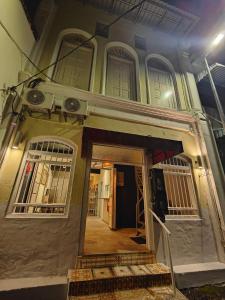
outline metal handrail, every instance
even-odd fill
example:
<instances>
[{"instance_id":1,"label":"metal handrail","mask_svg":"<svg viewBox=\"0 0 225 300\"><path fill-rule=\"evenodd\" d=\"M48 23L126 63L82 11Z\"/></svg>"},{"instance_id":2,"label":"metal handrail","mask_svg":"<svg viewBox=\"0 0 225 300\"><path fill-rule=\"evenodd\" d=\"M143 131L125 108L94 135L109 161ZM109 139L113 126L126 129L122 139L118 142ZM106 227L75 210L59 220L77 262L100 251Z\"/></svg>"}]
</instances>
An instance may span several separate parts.
<instances>
[{"instance_id":1,"label":"metal handrail","mask_svg":"<svg viewBox=\"0 0 225 300\"><path fill-rule=\"evenodd\" d=\"M174 296L176 296L176 290L175 279L173 266L172 259L170 244L170 240L169 240L171 233L169 230L160 219L156 214L151 208L148 208L149 212L153 215L158 222L162 228L164 233L166 234L165 237L167 245L169 261L169 265L171 272L171 277L172 285Z\"/></svg>"}]
</instances>

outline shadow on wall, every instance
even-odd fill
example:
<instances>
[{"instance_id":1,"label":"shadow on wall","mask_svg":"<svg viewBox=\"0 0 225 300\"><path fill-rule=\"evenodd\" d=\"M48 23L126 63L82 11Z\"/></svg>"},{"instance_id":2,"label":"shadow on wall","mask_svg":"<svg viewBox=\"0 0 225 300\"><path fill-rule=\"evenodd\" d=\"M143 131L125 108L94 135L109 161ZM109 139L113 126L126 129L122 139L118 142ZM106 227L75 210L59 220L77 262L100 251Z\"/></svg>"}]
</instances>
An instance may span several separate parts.
<instances>
[{"instance_id":1,"label":"shadow on wall","mask_svg":"<svg viewBox=\"0 0 225 300\"><path fill-rule=\"evenodd\" d=\"M46 286L30 288L13 290L10 291L0 292L0 299L9 300L38 300L66 300L67 298L67 285L63 284L62 285Z\"/></svg>"}]
</instances>

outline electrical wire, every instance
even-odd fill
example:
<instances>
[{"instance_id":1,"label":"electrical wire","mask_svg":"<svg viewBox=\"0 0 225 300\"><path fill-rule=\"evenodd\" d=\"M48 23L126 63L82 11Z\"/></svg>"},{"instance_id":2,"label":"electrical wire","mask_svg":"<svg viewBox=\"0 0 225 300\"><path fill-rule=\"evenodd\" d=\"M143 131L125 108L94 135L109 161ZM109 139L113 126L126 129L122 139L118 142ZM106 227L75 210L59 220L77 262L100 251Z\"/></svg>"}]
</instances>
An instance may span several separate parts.
<instances>
[{"instance_id":1,"label":"electrical wire","mask_svg":"<svg viewBox=\"0 0 225 300\"><path fill-rule=\"evenodd\" d=\"M37 73L22 81L16 85L11 88L15 89L17 88L21 85L26 83L37 76L41 74L50 68L54 66L58 63L63 60L70 55L83 46L89 42L97 36L97 33L95 33L89 38L85 40L77 46L76 47L72 49L64 55L56 60L46 67L42 69ZM125 12L116 18L110 23L109 24L104 26L103 29L103 30L108 29L122 18L128 14L142 5L147 0L142 0L137 4L133 6ZM51 80L52 82L52 79Z\"/></svg>"},{"instance_id":2,"label":"electrical wire","mask_svg":"<svg viewBox=\"0 0 225 300\"><path fill-rule=\"evenodd\" d=\"M52 80L49 76L41 71L41 70L30 58L23 50L18 44L11 34L10 33L6 27L0 19L0 25L6 33L10 39L21 53L22 54L26 57L27 60L38 70L39 74L41 74L45 76L47 78L51 80Z\"/></svg>"}]
</instances>

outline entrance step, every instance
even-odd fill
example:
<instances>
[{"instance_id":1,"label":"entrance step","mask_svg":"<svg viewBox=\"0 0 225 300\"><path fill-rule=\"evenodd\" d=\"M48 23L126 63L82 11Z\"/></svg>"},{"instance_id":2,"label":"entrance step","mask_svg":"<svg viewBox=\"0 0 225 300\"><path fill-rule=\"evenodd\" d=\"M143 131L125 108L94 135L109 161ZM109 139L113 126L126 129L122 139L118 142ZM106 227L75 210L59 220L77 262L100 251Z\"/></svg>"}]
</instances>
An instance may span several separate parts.
<instances>
[{"instance_id":1,"label":"entrance step","mask_svg":"<svg viewBox=\"0 0 225 300\"><path fill-rule=\"evenodd\" d=\"M120 265L111 267L91 268L70 270L68 275L69 283L69 296L79 296L96 294L101 293L106 293L124 290L138 289L142 288L158 287L172 284L171 283L171 275L169 269L164 265L160 263L153 263L155 264L135 265Z\"/></svg>"},{"instance_id":2,"label":"entrance step","mask_svg":"<svg viewBox=\"0 0 225 300\"><path fill-rule=\"evenodd\" d=\"M150 251L146 251L144 252L133 252L105 254L89 255L79 256L77 257L76 262L75 268L77 269L90 268L111 267L115 266L132 265L137 265L152 264L156 262L155 256L154 252Z\"/></svg>"},{"instance_id":3,"label":"entrance step","mask_svg":"<svg viewBox=\"0 0 225 300\"><path fill-rule=\"evenodd\" d=\"M126 299L133 300L155 300L163 299L184 300L188 300L186 297L177 290L176 293L176 297L173 297L173 293L171 288L168 286L163 286L161 287L149 288L143 289L139 289L127 290L117 291L109 293L103 293L91 295L79 296L71 296L70 295L69 300L128 300Z\"/></svg>"}]
</instances>

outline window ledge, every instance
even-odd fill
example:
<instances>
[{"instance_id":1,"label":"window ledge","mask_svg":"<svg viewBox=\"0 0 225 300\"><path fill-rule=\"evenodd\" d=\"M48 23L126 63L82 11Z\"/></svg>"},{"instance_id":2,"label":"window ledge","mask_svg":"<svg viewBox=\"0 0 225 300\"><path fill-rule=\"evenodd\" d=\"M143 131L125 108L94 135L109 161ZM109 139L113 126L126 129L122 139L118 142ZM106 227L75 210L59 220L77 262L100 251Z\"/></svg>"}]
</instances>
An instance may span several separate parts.
<instances>
[{"instance_id":1,"label":"window ledge","mask_svg":"<svg viewBox=\"0 0 225 300\"><path fill-rule=\"evenodd\" d=\"M14 214L12 213L5 216L6 219L66 219L68 218L68 214L62 215L46 214L33 215L25 214Z\"/></svg>"},{"instance_id":2,"label":"window ledge","mask_svg":"<svg viewBox=\"0 0 225 300\"><path fill-rule=\"evenodd\" d=\"M174 216L170 215L172 216L167 215L165 219L167 220L165 221L201 221L204 219L200 218L201 217L197 215L191 216L184 216L180 215L178 216Z\"/></svg>"}]
</instances>

